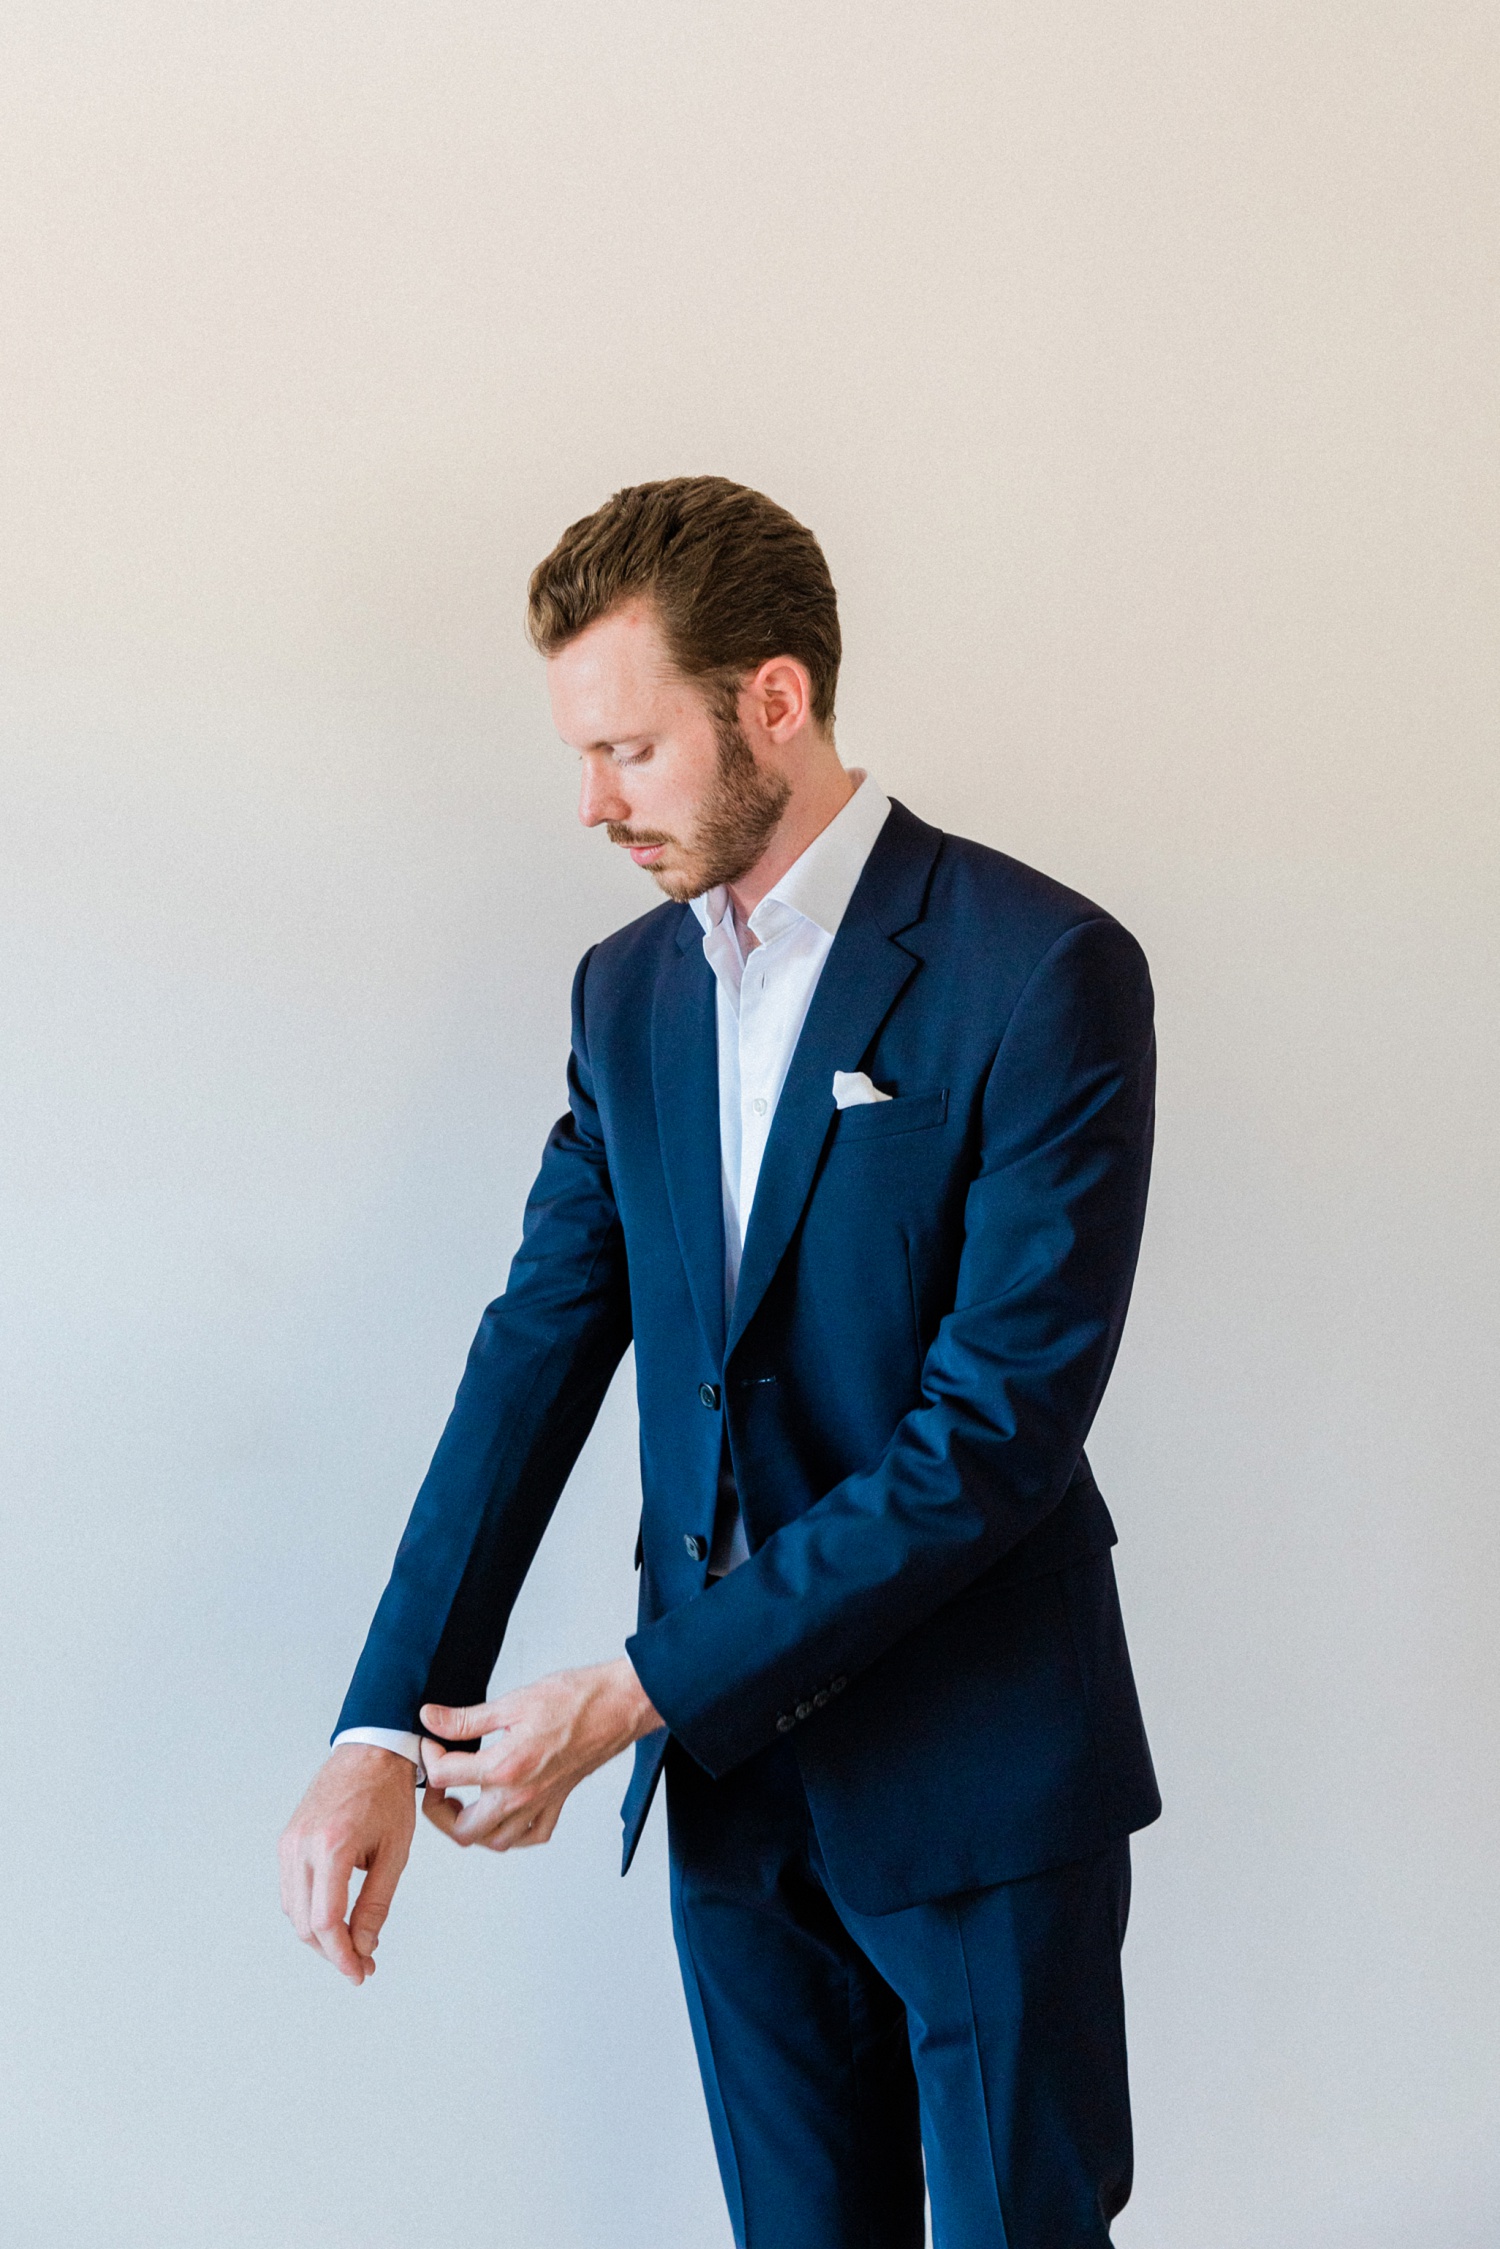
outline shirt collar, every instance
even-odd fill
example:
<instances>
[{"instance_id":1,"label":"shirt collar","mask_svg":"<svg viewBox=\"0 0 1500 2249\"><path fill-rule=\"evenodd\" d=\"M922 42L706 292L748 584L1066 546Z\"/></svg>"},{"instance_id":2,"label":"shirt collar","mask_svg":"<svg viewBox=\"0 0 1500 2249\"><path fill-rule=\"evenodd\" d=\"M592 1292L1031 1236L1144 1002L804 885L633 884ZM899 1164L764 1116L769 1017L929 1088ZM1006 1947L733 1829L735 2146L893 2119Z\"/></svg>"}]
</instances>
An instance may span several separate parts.
<instances>
[{"instance_id":1,"label":"shirt collar","mask_svg":"<svg viewBox=\"0 0 1500 2249\"><path fill-rule=\"evenodd\" d=\"M864 770L852 767L850 773L857 786L845 805L813 840L750 915L750 928L763 940L785 925L786 909L813 922L830 936L836 934L871 851L891 809L890 801ZM724 920L729 904L727 888L716 886L688 902L706 934Z\"/></svg>"}]
</instances>

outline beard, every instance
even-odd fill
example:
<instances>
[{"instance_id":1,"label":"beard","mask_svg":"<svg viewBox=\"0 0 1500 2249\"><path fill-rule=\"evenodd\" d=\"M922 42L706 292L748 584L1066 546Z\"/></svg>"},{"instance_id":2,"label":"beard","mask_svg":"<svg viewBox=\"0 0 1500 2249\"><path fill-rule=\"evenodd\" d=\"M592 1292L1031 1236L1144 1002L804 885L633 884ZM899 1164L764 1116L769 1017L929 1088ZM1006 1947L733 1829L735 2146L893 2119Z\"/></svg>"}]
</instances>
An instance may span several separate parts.
<instances>
[{"instance_id":1,"label":"beard","mask_svg":"<svg viewBox=\"0 0 1500 2249\"><path fill-rule=\"evenodd\" d=\"M785 809L792 787L785 777L762 773L737 718L724 714L716 723L718 757L715 773L690 842L685 843L665 832L636 830L621 822L606 825L610 842L626 846L668 845L679 854L676 865L647 869L669 899L681 903L745 876L761 857Z\"/></svg>"}]
</instances>

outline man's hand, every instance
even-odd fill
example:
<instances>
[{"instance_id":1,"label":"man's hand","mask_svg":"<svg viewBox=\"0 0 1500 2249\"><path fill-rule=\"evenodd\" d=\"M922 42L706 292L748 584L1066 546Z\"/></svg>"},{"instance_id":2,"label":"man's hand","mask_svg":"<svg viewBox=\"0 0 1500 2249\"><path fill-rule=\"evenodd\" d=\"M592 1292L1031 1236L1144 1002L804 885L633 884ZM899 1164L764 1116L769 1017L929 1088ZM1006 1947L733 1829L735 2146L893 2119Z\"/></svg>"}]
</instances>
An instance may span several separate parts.
<instances>
[{"instance_id":1,"label":"man's hand","mask_svg":"<svg viewBox=\"0 0 1500 2249\"><path fill-rule=\"evenodd\" d=\"M459 1709L428 1704L419 1713L424 1727L449 1739L497 1736L477 1753L445 1752L429 1741L424 1751L429 1782L423 1805L426 1816L464 1847L477 1843L497 1851L549 1841L566 1798L579 1780L663 1724L625 1657L611 1663L557 1673L486 1704ZM478 1784L481 1796L468 1807L447 1798L445 1789Z\"/></svg>"},{"instance_id":2,"label":"man's hand","mask_svg":"<svg viewBox=\"0 0 1500 2249\"><path fill-rule=\"evenodd\" d=\"M415 1826L414 1777L410 1761L384 1748L349 1744L335 1749L318 1772L280 1841L281 1903L301 1940L318 1950L355 1985L374 1973L379 1934L409 1854ZM366 1875L352 1912L347 1911L350 1877L359 1868Z\"/></svg>"}]
</instances>

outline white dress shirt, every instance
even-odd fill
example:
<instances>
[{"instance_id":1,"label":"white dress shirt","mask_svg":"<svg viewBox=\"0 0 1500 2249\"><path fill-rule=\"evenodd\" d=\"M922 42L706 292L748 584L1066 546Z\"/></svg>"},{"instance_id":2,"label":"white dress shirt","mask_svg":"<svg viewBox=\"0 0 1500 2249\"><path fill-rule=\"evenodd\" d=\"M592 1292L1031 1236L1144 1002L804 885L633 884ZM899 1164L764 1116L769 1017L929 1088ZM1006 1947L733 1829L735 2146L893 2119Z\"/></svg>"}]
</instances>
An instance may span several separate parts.
<instances>
[{"instance_id":1,"label":"white dress shirt","mask_svg":"<svg viewBox=\"0 0 1500 2249\"><path fill-rule=\"evenodd\" d=\"M704 931L704 951L717 982L717 1046L725 1266L724 1284L726 1326L732 1313L746 1235L763 1158L785 1077L834 937L891 805L876 784L856 768L854 794L749 915L747 946L726 888L718 886L690 903ZM748 1550L725 1447L709 1572L720 1576L748 1558Z\"/></svg>"},{"instance_id":2,"label":"white dress shirt","mask_svg":"<svg viewBox=\"0 0 1500 2249\"><path fill-rule=\"evenodd\" d=\"M890 811L890 801L863 770L851 769L855 792L749 915L747 945L726 888L718 885L689 903L704 932L703 947L717 984L717 1051L725 1261L725 1323L732 1311L755 1190L784 1080L828 954L866 862ZM721 1575L749 1557L725 1447L709 1572ZM360 1743L388 1748L420 1765L420 1736L391 1729L356 1726L337 1735L334 1745Z\"/></svg>"}]
</instances>

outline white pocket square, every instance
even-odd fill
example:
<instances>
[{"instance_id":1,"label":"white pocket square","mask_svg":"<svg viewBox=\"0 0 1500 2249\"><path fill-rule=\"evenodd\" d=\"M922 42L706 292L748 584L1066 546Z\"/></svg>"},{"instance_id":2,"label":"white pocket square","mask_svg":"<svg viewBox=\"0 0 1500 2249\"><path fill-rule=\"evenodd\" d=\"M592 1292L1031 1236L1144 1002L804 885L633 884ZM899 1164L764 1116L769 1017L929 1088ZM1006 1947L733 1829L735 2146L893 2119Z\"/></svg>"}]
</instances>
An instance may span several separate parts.
<instances>
[{"instance_id":1,"label":"white pocket square","mask_svg":"<svg viewBox=\"0 0 1500 2249\"><path fill-rule=\"evenodd\" d=\"M878 1089L866 1073L860 1072L835 1071L833 1075L833 1098L837 1109L892 1100L891 1095Z\"/></svg>"}]
</instances>

